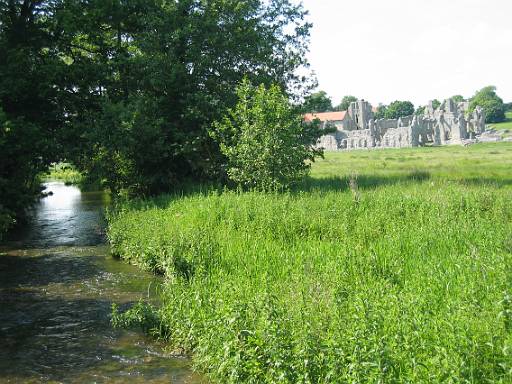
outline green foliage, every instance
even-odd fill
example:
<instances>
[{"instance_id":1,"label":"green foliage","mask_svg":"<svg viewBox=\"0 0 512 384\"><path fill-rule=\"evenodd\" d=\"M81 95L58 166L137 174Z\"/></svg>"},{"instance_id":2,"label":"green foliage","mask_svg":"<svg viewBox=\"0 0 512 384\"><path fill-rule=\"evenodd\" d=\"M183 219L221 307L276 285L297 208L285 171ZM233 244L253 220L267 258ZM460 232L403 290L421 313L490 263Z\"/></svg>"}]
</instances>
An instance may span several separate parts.
<instances>
[{"instance_id":1,"label":"green foliage","mask_svg":"<svg viewBox=\"0 0 512 384\"><path fill-rule=\"evenodd\" d=\"M122 190L132 194L153 194L168 190L187 179L203 179L219 176L224 158L208 134L212 122L219 119L236 101L235 88L244 76L259 84L278 84L297 100L309 90L310 80L296 75L298 68L307 67L306 54L311 24L305 20L306 10L291 0L263 1L214 0L210 1L189 0L172 2L132 0L126 1L26 0L0 2L0 107L3 111L0 150L1 229L23 210L37 194L37 176L51 164L65 159L75 164L80 172L110 188L115 194Z\"/></svg>"},{"instance_id":2,"label":"green foliage","mask_svg":"<svg viewBox=\"0 0 512 384\"><path fill-rule=\"evenodd\" d=\"M424 114L426 107L424 106L420 106L416 109L415 114L416 115L418 115L419 116Z\"/></svg>"},{"instance_id":3,"label":"green foliage","mask_svg":"<svg viewBox=\"0 0 512 384\"><path fill-rule=\"evenodd\" d=\"M160 309L139 305L127 313L126 325L148 324L149 333L161 335L171 347L192 353L196 367L218 383L281 383L406 382L422 383L445 382L511 382L512 365L510 323L511 240L512 218L510 171L512 153L510 143L459 147L375 151L367 153L330 153L313 167L314 178L303 184L303 192L282 194L215 192L128 203L109 219L108 235L114 251L126 260L166 274L167 280ZM349 176L352 168L360 171L359 177Z\"/></svg>"},{"instance_id":4,"label":"green foliage","mask_svg":"<svg viewBox=\"0 0 512 384\"><path fill-rule=\"evenodd\" d=\"M304 100L303 107L304 112L324 112L333 110L332 101L325 91L320 91L307 96Z\"/></svg>"},{"instance_id":5,"label":"green foliage","mask_svg":"<svg viewBox=\"0 0 512 384\"><path fill-rule=\"evenodd\" d=\"M464 97L461 95L455 95L450 98L456 103L457 103L465 101Z\"/></svg>"},{"instance_id":6,"label":"green foliage","mask_svg":"<svg viewBox=\"0 0 512 384\"><path fill-rule=\"evenodd\" d=\"M87 105L85 111L78 112L72 122L68 142L78 143L70 159L90 176L100 179L115 192L122 190L135 194L153 194L168 190L186 178L201 179L218 176L225 160L208 134L208 128L236 103L235 87L245 76L258 85L277 83L291 94L301 92L307 82L295 75L297 69L307 64L305 57L310 26L304 19L305 13L302 7L288 0L260 1L213 0L168 2L150 1L106 2L79 2L61 16L69 27L71 42L67 55L70 59L69 75L73 82L81 85L76 92L77 108ZM92 83L96 92L90 92ZM84 71L87 82L83 84Z\"/></svg>"},{"instance_id":7,"label":"green foliage","mask_svg":"<svg viewBox=\"0 0 512 384\"><path fill-rule=\"evenodd\" d=\"M141 300L123 313L120 313L118 305L114 303L112 304L111 323L114 328L123 328L140 327L143 332L157 336L158 334L163 332L163 328L159 328L160 322L158 314L151 305L142 301Z\"/></svg>"},{"instance_id":8,"label":"green foliage","mask_svg":"<svg viewBox=\"0 0 512 384\"><path fill-rule=\"evenodd\" d=\"M503 136L508 137L512 136L512 111L510 111L505 113L506 118L504 122L492 124L491 128L501 131Z\"/></svg>"},{"instance_id":9,"label":"green foliage","mask_svg":"<svg viewBox=\"0 0 512 384\"><path fill-rule=\"evenodd\" d=\"M505 121L505 106L502 99L496 94L496 87L492 86L488 86L483 88L474 95L470 100L470 111L472 111L478 106L482 107L486 115L486 123L497 123Z\"/></svg>"},{"instance_id":10,"label":"green foliage","mask_svg":"<svg viewBox=\"0 0 512 384\"><path fill-rule=\"evenodd\" d=\"M227 176L234 182L244 188L270 191L289 187L303 178L309 172L310 164L317 156L323 156L323 151L314 147L318 139L324 132L318 125L304 122L298 110L291 105L288 98L276 84L266 88L263 84L257 87L252 86L246 78L237 88L238 103L223 119L213 125L211 136L219 143L221 152L227 159Z\"/></svg>"},{"instance_id":11,"label":"green foliage","mask_svg":"<svg viewBox=\"0 0 512 384\"><path fill-rule=\"evenodd\" d=\"M387 109L387 106L380 104L379 105L377 108L377 110L374 114L374 118L377 119L381 119L385 118L385 114Z\"/></svg>"},{"instance_id":12,"label":"green foliage","mask_svg":"<svg viewBox=\"0 0 512 384\"><path fill-rule=\"evenodd\" d=\"M399 119L397 118L413 115L415 111L414 106L411 102L407 101L394 101L387 107L384 113L384 117L387 119Z\"/></svg>"},{"instance_id":13,"label":"green foliage","mask_svg":"<svg viewBox=\"0 0 512 384\"><path fill-rule=\"evenodd\" d=\"M354 96L352 96L348 95L350 96L345 96L343 97L341 103L335 108L340 111L344 111L348 110L349 107L352 102L354 102L358 101L358 98Z\"/></svg>"},{"instance_id":14,"label":"green foliage","mask_svg":"<svg viewBox=\"0 0 512 384\"><path fill-rule=\"evenodd\" d=\"M43 181L63 181L67 185L79 185L84 181L84 177L72 164L68 163L61 162L61 163L52 164L45 173L40 176Z\"/></svg>"},{"instance_id":15,"label":"green foliage","mask_svg":"<svg viewBox=\"0 0 512 384\"><path fill-rule=\"evenodd\" d=\"M30 206L36 196L40 193L38 176L44 166L44 160L40 157L34 157L26 148L40 149L44 139L40 137L41 133L40 127L22 118L10 120L0 107L0 235L0 239L5 231L19 220L24 218L25 209Z\"/></svg>"},{"instance_id":16,"label":"green foliage","mask_svg":"<svg viewBox=\"0 0 512 384\"><path fill-rule=\"evenodd\" d=\"M51 159L56 156L56 134L63 125L63 114L59 106L59 78L58 73L62 64L55 50L59 37L51 32L52 24L49 18L57 1L18 1L0 2L0 232L0 236L9 227L24 216L25 210L39 193L39 184L38 175L47 168Z\"/></svg>"}]
</instances>

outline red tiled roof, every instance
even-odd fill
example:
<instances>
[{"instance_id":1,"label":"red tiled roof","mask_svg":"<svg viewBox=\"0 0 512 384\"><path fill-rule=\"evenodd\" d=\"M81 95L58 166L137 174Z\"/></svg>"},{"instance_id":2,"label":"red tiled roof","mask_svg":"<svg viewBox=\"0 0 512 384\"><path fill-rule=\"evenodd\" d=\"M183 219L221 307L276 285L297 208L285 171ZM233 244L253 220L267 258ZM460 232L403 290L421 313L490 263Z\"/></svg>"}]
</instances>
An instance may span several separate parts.
<instances>
[{"instance_id":1,"label":"red tiled roof","mask_svg":"<svg viewBox=\"0 0 512 384\"><path fill-rule=\"evenodd\" d=\"M308 122L310 122L317 118L321 121L323 122L328 121L339 121L344 119L347 112L348 111L336 111L338 112L333 112L313 113L309 113L304 115L304 120Z\"/></svg>"}]
</instances>

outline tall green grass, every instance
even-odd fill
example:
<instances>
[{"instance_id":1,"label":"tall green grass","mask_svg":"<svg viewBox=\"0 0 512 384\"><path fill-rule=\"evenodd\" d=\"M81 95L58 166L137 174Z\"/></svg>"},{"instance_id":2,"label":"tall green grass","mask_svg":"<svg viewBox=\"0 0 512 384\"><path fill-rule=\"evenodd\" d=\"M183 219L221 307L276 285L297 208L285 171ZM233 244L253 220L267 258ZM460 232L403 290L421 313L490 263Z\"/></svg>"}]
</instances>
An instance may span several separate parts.
<instances>
[{"instance_id":1,"label":"tall green grass","mask_svg":"<svg viewBox=\"0 0 512 384\"><path fill-rule=\"evenodd\" d=\"M151 333L166 340L172 348L191 353L197 367L218 383L338 383L342 382L421 383L510 383L512 379L512 192L510 174L500 170L500 164L512 160L512 146L481 146L464 153L485 163L493 151L502 151L494 176L466 168L450 173L436 171L426 160L404 170L397 160L393 172L376 167L371 173L369 162L389 161L384 157L407 156L409 152L392 151L358 152L328 155L324 163L315 164L314 177L304 184L302 190L283 194L244 193L216 191L127 203L110 215L108 232L113 251L125 260L167 276L161 307L137 306L131 311L113 316L118 324L142 323ZM360 156L359 177L349 176L341 160ZM417 151L428 157L435 149ZM443 155L460 149L443 149Z\"/></svg>"}]
</instances>

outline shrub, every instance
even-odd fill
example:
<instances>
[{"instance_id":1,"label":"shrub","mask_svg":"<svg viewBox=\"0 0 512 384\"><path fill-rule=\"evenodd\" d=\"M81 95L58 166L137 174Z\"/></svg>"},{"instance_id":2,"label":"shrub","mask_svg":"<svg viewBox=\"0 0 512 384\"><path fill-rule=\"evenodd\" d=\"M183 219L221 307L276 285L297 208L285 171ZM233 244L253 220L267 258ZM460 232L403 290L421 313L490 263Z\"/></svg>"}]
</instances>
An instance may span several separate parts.
<instances>
[{"instance_id":1,"label":"shrub","mask_svg":"<svg viewBox=\"0 0 512 384\"><path fill-rule=\"evenodd\" d=\"M322 156L323 151L314 146L320 136L324 133L316 123L308 124L303 121L298 109L292 106L287 97L276 84L267 88L263 85L255 87L246 79L237 88L238 104L220 121L215 123L210 135L219 143L221 152L227 158L227 175L232 181L241 186L248 189L271 190L287 188L301 179L308 173L311 161L317 156Z\"/></svg>"}]
</instances>

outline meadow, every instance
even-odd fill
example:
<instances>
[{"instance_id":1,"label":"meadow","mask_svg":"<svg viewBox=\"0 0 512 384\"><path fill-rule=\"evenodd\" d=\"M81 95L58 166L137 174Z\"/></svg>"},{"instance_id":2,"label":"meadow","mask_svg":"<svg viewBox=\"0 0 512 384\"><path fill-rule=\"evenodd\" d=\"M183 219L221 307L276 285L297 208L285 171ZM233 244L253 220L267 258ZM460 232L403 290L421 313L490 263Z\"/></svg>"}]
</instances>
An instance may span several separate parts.
<instances>
[{"instance_id":1,"label":"meadow","mask_svg":"<svg viewBox=\"0 0 512 384\"><path fill-rule=\"evenodd\" d=\"M512 143L499 143L454 147L326 153L325 159L313 164L311 177L290 192L270 194L213 189L122 203L109 213L108 235L114 254L131 263L167 276L158 308L141 302L125 313L113 312L114 325L141 325L147 332L166 341L176 353L191 354L196 368L217 383L511 383L512 379Z\"/></svg>"},{"instance_id":2,"label":"meadow","mask_svg":"<svg viewBox=\"0 0 512 384\"><path fill-rule=\"evenodd\" d=\"M505 121L501 123L491 124L491 127L499 131L508 131L503 133L504 137L511 136L512 136L512 111L507 111L506 114L506 121Z\"/></svg>"}]
</instances>

